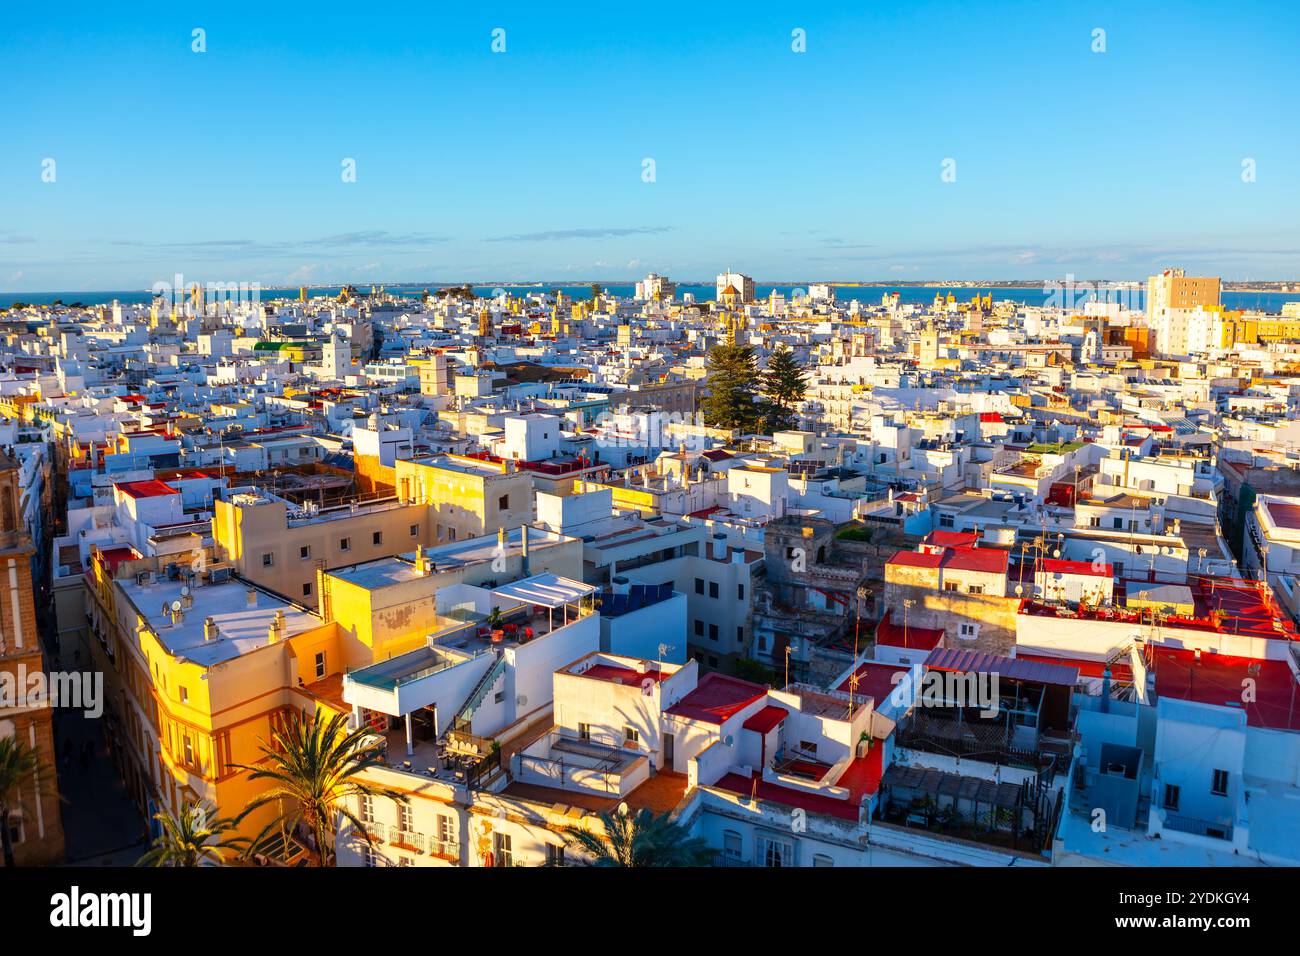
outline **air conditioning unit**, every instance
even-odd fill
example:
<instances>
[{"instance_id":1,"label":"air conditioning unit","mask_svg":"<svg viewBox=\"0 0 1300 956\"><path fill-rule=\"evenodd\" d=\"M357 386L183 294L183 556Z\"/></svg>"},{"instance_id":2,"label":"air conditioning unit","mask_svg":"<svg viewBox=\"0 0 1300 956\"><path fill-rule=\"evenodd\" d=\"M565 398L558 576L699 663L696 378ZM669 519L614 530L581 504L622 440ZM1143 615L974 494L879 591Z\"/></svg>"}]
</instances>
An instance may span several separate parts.
<instances>
[{"instance_id":1,"label":"air conditioning unit","mask_svg":"<svg viewBox=\"0 0 1300 956\"><path fill-rule=\"evenodd\" d=\"M149 586L153 584L155 579L154 571L141 571L136 574L136 583L141 586Z\"/></svg>"}]
</instances>

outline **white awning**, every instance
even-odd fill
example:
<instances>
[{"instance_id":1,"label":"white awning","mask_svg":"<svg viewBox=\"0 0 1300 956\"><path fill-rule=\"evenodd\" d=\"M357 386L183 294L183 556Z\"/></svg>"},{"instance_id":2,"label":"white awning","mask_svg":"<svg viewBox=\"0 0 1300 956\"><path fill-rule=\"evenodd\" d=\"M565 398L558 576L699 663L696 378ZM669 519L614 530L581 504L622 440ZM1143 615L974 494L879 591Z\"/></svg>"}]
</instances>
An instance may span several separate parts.
<instances>
[{"instance_id":1,"label":"white awning","mask_svg":"<svg viewBox=\"0 0 1300 956\"><path fill-rule=\"evenodd\" d=\"M585 596L597 592L598 587L549 573L544 573L494 589L493 594L508 600L551 608L557 608L576 602Z\"/></svg>"}]
</instances>

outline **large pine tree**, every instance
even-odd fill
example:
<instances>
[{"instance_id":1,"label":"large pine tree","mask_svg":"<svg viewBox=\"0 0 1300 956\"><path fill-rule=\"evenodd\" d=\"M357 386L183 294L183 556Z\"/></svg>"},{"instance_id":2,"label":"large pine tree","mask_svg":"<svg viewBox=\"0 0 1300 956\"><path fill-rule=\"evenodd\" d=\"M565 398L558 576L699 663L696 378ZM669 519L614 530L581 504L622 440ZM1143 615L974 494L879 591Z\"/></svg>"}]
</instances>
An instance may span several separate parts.
<instances>
[{"instance_id":1,"label":"large pine tree","mask_svg":"<svg viewBox=\"0 0 1300 956\"><path fill-rule=\"evenodd\" d=\"M769 432L791 427L797 416L797 410L807 394L806 370L795 358L788 348L781 346L774 351L761 378L761 387L767 402L767 426Z\"/></svg>"},{"instance_id":2,"label":"large pine tree","mask_svg":"<svg viewBox=\"0 0 1300 956\"><path fill-rule=\"evenodd\" d=\"M744 433L753 433L761 427L764 407L756 401L760 380L752 347L736 344L730 336L728 341L714 346L709 355L708 380L709 394L700 401L706 424L717 427L739 429Z\"/></svg>"}]
</instances>

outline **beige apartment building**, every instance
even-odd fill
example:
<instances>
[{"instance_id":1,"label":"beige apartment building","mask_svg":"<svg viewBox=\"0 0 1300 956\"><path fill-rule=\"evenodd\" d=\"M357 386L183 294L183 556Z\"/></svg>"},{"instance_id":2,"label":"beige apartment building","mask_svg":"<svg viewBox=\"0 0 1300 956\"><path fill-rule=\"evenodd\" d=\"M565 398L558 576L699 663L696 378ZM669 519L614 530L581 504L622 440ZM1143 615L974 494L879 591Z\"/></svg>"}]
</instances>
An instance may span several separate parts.
<instances>
[{"instance_id":1,"label":"beige apartment building","mask_svg":"<svg viewBox=\"0 0 1300 956\"><path fill-rule=\"evenodd\" d=\"M532 478L528 472L517 470L511 461L496 462L456 455L440 455L429 458L395 461L397 497L400 501L428 506L428 522L433 530L432 544L452 542L530 523L533 516Z\"/></svg>"},{"instance_id":2,"label":"beige apartment building","mask_svg":"<svg viewBox=\"0 0 1300 956\"><path fill-rule=\"evenodd\" d=\"M228 563L237 575L310 608L318 607L317 569L345 566L414 551L433 542L435 532L429 518L430 508L425 504L403 503L395 498L362 505L343 505L322 509L306 508L258 489L234 493L229 500L215 502L213 526L214 550L218 560Z\"/></svg>"},{"instance_id":3,"label":"beige apartment building","mask_svg":"<svg viewBox=\"0 0 1300 956\"><path fill-rule=\"evenodd\" d=\"M1220 341L1221 333L1216 331L1216 321L1220 320L1220 303L1221 281L1218 277L1187 277L1183 270L1171 269L1149 278L1146 304L1148 325L1154 339L1153 347L1157 353L1168 355L1186 355L1206 351Z\"/></svg>"}]
</instances>

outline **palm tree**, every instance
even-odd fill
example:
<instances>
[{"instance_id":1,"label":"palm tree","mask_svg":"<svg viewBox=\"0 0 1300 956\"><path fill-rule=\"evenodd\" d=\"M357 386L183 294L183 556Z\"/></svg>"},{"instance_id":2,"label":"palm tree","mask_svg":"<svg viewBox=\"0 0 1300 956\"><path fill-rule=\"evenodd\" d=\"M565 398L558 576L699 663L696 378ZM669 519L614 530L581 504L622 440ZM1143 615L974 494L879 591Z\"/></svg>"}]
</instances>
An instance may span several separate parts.
<instances>
[{"instance_id":1,"label":"palm tree","mask_svg":"<svg viewBox=\"0 0 1300 956\"><path fill-rule=\"evenodd\" d=\"M631 815L623 804L615 811L606 811L597 815L604 828L603 836L579 826L568 826L562 833L591 859L589 865L601 867L671 867L704 866L710 862L712 853L702 839L690 836L686 830L670 820L670 811L656 816L651 810L643 808Z\"/></svg>"},{"instance_id":2,"label":"palm tree","mask_svg":"<svg viewBox=\"0 0 1300 956\"><path fill-rule=\"evenodd\" d=\"M164 811L154 815L161 825L161 835L153 841L152 848L137 861L137 866L169 867L194 867L202 865L224 865L227 851L236 850L248 844L247 838L225 836L236 827L230 818L210 817L204 805L187 803L178 817Z\"/></svg>"},{"instance_id":3,"label":"palm tree","mask_svg":"<svg viewBox=\"0 0 1300 956\"><path fill-rule=\"evenodd\" d=\"M251 812L267 805L280 804L280 812L253 841L253 847L264 846L280 827L291 832L302 825L314 838L315 848L308 847L310 864L323 867L334 864L333 840L335 820L340 814L371 847L374 843L363 822L348 808L349 797L377 795L380 791L355 778L367 769L385 765L367 729L346 730L346 715L336 714L326 720L319 707L311 719L295 710L283 728L274 730L271 746L263 742L264 759L259 766L237 768L250 771L249 781L266 780L272 785L250 801L234 820L239 823ZM405 801L403 796L392 794L394 799Z\"/></svg>"},{"instance_id":4,"label":"palm tree","mask_svg":"<svg viewBox=\"0 0 1300 956\"><path fill-rule=\"evenodd\" d=\"M22 743L17 736L0 738L0 843L3 849L3 858L6 869L16 866L11 835L11 819L13 812L22 806L21 786L33 777L43 782L38 789L44 789L54 778L54 771L41 759L37 750Z\"/></svg>"}]
</instances>

